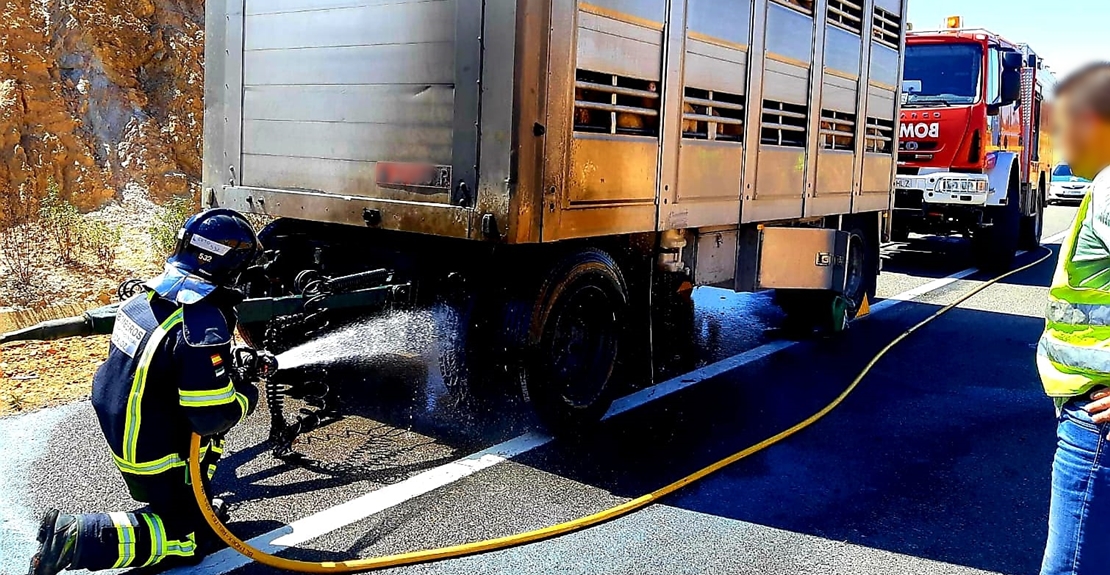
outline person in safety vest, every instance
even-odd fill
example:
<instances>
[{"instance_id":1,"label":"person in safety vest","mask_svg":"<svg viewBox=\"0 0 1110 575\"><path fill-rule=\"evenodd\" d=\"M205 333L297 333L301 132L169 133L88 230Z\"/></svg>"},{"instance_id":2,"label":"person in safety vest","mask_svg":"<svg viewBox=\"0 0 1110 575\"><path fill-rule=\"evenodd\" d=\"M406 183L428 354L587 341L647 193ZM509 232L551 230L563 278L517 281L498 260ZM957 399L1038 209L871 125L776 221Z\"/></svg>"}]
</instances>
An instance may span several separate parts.
<instances>
[{"instance_id":1,"label":"person in safety vest","mask_svg":"<svg viewBox=\"0 0 1110 575\"><path fill-rule=\"evenodd\" d=\"M259 252L259 240L244 216L228 209L213 209L191 217L180 231L175 252L168 260L163 274L145 283L147 291L123 303L118 312L107 361L98 369L93 382L92 403L113 458L133 498L150 506L139 513L63 514L53 509L45 515L38 534L39 549L31 561L30 575L52 575L64 569L95 570L150 566L172 557L185 563L197 561L218 543L202 517L189 484L187 462L191 433L202 434L202 467L210 480L223 448L222 435L253 411L259 394L252 381L243 381L231 366L231 335L235 322L234 306L243 299L231 286Z\"/></svg>"},{"instance_id":2,"label":"person in safety vest","mask_svg":"<svg viewBox=\"0 0 1110 575\"><path fill-rule=\"evenodd\" d=\"M1075 224L1062 249L1050 290L1046 318L1046 329L1038 345L1037 364L1047 394L1055 399L1059 412L1058 445L1053 467L1048 539L1041 575L1110 574L1110 386L1110 176L1110 62L1088 66L1058 85L1054 114L1056 142L1076 176L1093 179L1092 189L1082 202Z\"/></svg>"}]
</instances>

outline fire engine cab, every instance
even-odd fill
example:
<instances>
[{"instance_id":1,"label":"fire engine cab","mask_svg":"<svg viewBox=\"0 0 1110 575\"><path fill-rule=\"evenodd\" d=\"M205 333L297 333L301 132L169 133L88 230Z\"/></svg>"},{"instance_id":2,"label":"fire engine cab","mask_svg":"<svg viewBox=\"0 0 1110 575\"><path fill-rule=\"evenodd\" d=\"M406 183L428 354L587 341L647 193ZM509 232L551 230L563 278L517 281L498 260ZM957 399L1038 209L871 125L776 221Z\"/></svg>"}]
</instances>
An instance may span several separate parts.
<instances>
[{"instance_id":1,"label":"fire engine cab","mask_svg":"<svg viewBox=\"0 0 1110 575\"><path fill-rule=\"evenodd\" d=\"M900 140L894 210L891 223L891 238L902 242L912 233L943 235L961 234L970 237L978 265L986 270L1010 267L1017 250L1039 245L1047 187L1052 163L1051 145L1041 123L1047 120L1045 100L1054 80L1029 45L1013 43L988 30L963 28L961 18L950 18L946 30L908 33L899 128Z\"/></svg>"}]
</instances>

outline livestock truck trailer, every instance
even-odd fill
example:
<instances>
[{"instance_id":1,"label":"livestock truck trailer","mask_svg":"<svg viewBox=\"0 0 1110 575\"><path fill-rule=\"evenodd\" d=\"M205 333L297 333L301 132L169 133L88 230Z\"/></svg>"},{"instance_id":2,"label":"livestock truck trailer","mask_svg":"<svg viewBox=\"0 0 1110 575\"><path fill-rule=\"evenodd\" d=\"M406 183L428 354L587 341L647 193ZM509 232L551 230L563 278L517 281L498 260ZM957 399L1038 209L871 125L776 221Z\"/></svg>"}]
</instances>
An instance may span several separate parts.
<instances>
[{"instance_id":1,"label":"livestock truck trailer","mask_svg":"<svg viewBox=\"0 0 1110 575\"><path fill-rule=\"evenodd\" d=\"M691 286L716 286L742 292L774 289L788 316L804 320L850 317L874 291L880 266L879 249L892 200L906 0L392 0L211 0L207 1L203 203L276 218L260 234L267 253L243 282L253 298L279 298L326 286L326 278L372 276L414 287L417 294L450 293L472 333L453 364L519 384L542 422L555 431L574 430L599 419L611 403L621 362L663 312L690 309ZM276 332L245 317L243 332L257 343Z\"/></svg>"}]
</instances>

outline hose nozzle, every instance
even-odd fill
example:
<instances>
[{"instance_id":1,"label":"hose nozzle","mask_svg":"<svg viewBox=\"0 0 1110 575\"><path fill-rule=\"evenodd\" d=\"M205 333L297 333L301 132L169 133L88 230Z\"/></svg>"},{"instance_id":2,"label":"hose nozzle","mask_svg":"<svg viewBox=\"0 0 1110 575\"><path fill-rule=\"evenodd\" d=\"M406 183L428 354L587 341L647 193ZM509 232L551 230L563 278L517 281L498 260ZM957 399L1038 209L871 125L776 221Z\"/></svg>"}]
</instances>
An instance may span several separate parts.
<instances>
[{"instance_id":1,"label":"hose nozzle","mask_svg":"<svg viewBox=\"0 0 1110 575\"><path fill-rule=\"evenodd\" d=\"M242 379L253 383L268 378L278 371L279 367L277 359L272 353L265 351L243 346L232 349L232 357L234 366Z\"/></svg>"}]
</instances>

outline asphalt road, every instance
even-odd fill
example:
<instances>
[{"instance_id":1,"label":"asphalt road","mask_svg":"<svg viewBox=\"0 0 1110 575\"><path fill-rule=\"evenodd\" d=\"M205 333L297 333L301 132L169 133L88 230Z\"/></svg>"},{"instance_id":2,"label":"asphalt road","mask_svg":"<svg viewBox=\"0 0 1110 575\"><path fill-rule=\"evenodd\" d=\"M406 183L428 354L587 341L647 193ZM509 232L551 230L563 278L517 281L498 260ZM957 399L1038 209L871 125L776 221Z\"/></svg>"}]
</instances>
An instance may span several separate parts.
<instances>
[{"instance_id":1,"label":"asphalt road","mask_svg":"<svg viewBox=\"0 0 1110 575\"><path fill-rule=\"evenodd\" d=\"M657 359L654 378L625 375L628 393L663 383L619 404L597 433L575 445L536 435L527 408L508 394L480 394L448 389L438 371L439 335L451 325L450 315L434 309L354 326L347 333L297 353L307 359L354 347L363 359L347 361L338 371L347 418L311 434L296 447L309 458L299 466L279 462L262 446L269 428L263 408L233 433L216 479L217 490L233 503L232 530L297 558L320 561L381 555L503 536L589 514L648 492L802 421L841 392L872 355L902 331L987 278L981 274L942 280L972 266L964 241L921 239L885 248L880 299L916 290L928 292L902 304L879 303L879 312L836 339L784 343L779 333L782 317L767 295L738 295L711 289L698 290L694 333L675 334ZM844 573L1036 573L1043 544L1054 427L1053 405L1042 396L1032 360L1053 263L1045 263L986 291L893 351L843 405L817 425L639 512L556 540L473 557L397 569L395 573ZM77 512L135 509L110 461L86 402L0 420L0 574L24 573L39 513L50 505ZM186 573L272 573L225 550ZM1053 207L1048 210L1045 238L1068 228L1075 208Z\"/></svg>"}]
</instances>

